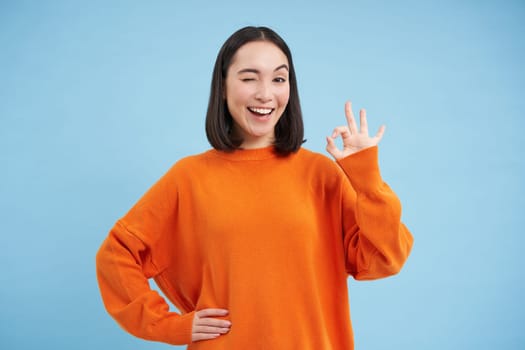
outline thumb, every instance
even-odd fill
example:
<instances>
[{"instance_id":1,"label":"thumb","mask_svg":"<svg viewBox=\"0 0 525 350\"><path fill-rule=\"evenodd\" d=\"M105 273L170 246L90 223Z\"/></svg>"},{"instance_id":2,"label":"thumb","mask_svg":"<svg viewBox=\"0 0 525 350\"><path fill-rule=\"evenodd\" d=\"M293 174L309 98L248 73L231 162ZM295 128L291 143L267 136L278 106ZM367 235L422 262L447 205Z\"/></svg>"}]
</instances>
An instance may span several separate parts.
<instances>
[{"instance_id":1,"label":"thumb","mask_svg":"<svg viewBox=\"0 0 525 350\"><path fill-rule=\"evenodd\" d=\"M332 137L326 137L327 144L326 147L326 151L336 159L340 158L340 154L341 152L337 147Z\"/></svg>"}]
</instances>

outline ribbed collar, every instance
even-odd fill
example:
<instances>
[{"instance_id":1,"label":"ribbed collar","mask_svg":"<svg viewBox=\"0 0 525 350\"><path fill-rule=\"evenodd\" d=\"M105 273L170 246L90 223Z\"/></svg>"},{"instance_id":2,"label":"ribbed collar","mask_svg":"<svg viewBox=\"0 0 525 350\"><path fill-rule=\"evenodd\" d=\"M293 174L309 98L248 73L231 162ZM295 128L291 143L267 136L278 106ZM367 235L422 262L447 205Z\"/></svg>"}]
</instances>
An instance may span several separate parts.
<instances>
[{"instance_id":1,"label":"ribbed collar","mask_svg":"<svg viewBox=\"0 0 525 350\"><path fill-rule=\"evenodd\" d=\"M273 158L277 158L279 156L274 150L274 146L268 146L268 147L253 149L238 149L234 151L230 152L219 151L214 149L208 151L209 154L214 156L233 161L248 161L261 160Z\"/></svg>"}]
</instances>

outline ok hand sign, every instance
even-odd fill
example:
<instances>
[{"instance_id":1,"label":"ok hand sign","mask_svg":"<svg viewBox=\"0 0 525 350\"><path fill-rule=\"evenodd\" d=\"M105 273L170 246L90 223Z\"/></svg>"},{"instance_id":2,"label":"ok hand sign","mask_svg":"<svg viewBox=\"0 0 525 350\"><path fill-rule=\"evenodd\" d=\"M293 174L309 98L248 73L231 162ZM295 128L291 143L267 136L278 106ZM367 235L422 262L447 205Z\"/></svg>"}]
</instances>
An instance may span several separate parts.
<instances>
[{"instance_id":1,"label":"ok hand sign","mask_svg":"<svg viewBox=\"0 0 525 350\"><path fill-rule=\"evenodd\" d=\"M327 137L327 143L326 150L337 160L341 159L369 147L376 146L380 141L385 131L386 127L382 125L374 137L369 137L366 115L366 111L363 109L360 110L360 129L358 129L352 110L351 102L347 101L345 105L345 112L348 125L346 126L339 126L335 128L331 136ZM341 150L336 146L334 141L339 136L341 136L343 143L343 149Z\"/></svg>"}]
</instances>

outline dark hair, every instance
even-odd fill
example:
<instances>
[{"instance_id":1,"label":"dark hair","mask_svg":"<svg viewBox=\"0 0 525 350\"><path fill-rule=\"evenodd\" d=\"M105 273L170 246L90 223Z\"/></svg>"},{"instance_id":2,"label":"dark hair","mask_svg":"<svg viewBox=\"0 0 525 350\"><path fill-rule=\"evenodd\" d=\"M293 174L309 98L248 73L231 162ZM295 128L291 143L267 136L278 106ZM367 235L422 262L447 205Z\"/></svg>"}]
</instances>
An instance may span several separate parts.
<instances>
[{"instance_id":1,"label":"dark hair","mask_svg":"<svg viewBox=\"0 0 525 350\"><path fill-rule=\"evenodd\" d=\"M274 31L266 27L254 27L250 26L241 29L232 34L223 45L218 54L213 72L210 95L206 118L206 134L209 142L215 149L225 151L232 151L238 148L243 141L233 137L232 133L233 119L229 112L224 96L225 83L227 72L234 56L238 49L245 44L255 41L267 41L276 45L287 56L289 67L289 81L290 91L289 100L284 112L275 127L275 136L274 147L276 152L281 155L287 155L298 150L304 141L304 129L296 79L291 52L284 40Z\"/></svg>"}]
</instances>

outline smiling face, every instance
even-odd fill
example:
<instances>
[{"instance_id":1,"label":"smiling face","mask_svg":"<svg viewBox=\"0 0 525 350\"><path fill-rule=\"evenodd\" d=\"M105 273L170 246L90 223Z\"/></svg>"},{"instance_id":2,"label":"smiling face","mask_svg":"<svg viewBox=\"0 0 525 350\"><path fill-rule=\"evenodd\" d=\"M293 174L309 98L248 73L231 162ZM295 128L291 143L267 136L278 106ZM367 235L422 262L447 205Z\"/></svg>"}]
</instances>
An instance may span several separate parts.
<instances>
[{"instance_id":1,"label":"smiling face","mask_svg":"<svg viewBox=\"0 0 525 350\"><path fill-rule=\"evenodd\" d=\"M241 46L235 54L228 69L225 84L225 96L228 109L233 119L233 131L235 135L243 140L241 147L245 149L259 148L272 145L275 134L275 126L285 110L289 99L290 87L288 79L289 73L289 65L286 55L273 43L265 41L254 41Z\"/></svg>"}]
</instances>

